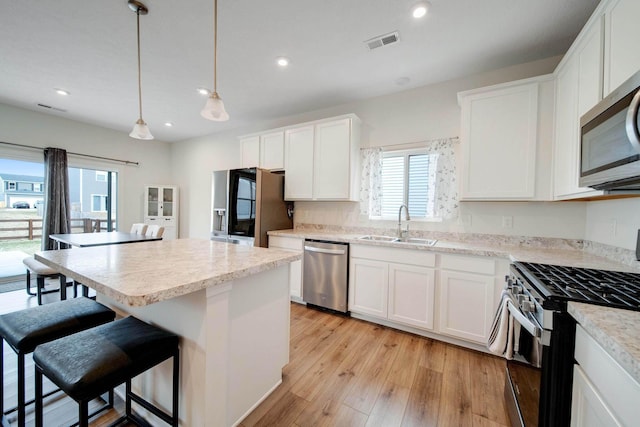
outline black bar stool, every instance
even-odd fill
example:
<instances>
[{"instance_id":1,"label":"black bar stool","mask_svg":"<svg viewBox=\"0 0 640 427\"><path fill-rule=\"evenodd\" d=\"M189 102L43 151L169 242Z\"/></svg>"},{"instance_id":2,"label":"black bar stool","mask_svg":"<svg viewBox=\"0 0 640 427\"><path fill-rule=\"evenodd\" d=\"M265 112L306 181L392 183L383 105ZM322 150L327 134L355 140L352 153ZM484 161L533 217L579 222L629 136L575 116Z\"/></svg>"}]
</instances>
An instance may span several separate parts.
<instances>
[{"instance_id":1,"label":"black bar stool","mask_svg":"<svg viewBox=\"0 0 640 427\"><path fill-rule=\"evenodd\" d=\"M36 415L36 427L43 427L43 406L42 383L44 375L79 404L79 427L87 427L89 422L88 402L121 384L126 383L126 410L124 416L112 424L116 425L126 420L142 425L149 425L131 410L132 400L170 425L177 427L179 420L178 406L179 396L179 339L177 335L146 323L134 317L128 317L52 341L38 346L34 352L34 360L36 367L35 401ZM169 414L131 391L131 379L136 376L150 369L169 358L173 358L173 375L172 414Z\"/></svg>"},{"instance_id":2,"label":"black bar stool","mask_svg":"<svg viewBox=\"0 0 640 427\"><path fill-rule=\"evenodd\" d=\"M0 414L10 413L17 409L18 415L18 426L25 426L25 406L33 402L25 402L25 355L32 352L39 345L99 325L113 321L116 313L101 304L87 298L74 298L1 315L0 316L0 366L3 375L0 381ZM3 352L4 342L5 340L17 355L18 371L18 401L17 408L4 412L4 363Z\"/></svg>"}]
</instances>

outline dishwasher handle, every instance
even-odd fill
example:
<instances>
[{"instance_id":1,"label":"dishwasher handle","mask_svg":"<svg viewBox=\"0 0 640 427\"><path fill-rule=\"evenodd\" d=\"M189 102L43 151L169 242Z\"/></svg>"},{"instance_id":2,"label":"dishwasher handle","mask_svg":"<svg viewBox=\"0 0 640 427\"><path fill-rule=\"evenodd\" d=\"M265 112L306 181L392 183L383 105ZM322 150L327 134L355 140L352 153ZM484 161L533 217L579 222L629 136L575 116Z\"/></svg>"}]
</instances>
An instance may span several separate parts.
<instances>
[{"instance_id":1,"label":"dishwasher handle","mask_svg":"<svg viewBox=\"0 0 640 427\"><path fill-rule=\"evenodd\" d=\"M304 249L305 251L335 255L343 255L347 252L345 250L329 249L320 248L311 246L306 246L305 244Z\"/></svg>"}]
</instances>

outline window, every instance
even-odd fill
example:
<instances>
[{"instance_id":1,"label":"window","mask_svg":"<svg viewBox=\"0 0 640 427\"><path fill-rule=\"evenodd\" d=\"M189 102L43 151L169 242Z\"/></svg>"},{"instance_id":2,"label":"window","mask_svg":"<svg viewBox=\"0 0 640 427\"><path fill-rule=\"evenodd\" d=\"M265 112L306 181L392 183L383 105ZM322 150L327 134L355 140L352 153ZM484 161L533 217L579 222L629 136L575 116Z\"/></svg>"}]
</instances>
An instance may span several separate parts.
<instances>
[{"instance_id":1,"label":"window","mask_svg":"<svg viewBox=\"0 0 640 427\"><path fill-rule=\"evenodd\" d=\"M103 171L97 171L96 169L95 173L95 177L96 181L101 182L107 182L107 173L109 172Z\"/></svg>"},{"instance_id":2,"label":"window","mask_svg":"<svg viewBox=\"0 0 640 427\"><path fill-rule=\"evenodd\" d=\"M382 184L381 213L383 218L397 218L399 207L403 204L408 206L409 213L412 219L434 217L435 181L435 174L438 155L415 150L417 151L393 151L384 153L382 161Z\"/></svg>"},{"instance_id":3,"label":"window","mask_svg":"<svg viewBox=\"0 0 640 427\"><path fill-rule=\"evenodd\" d=\"M32 183L22 182L18 182L17 185L17 189L18 191L29 192L33 191L33 185Z\"/></svg>"},{"instance_id":4,"label":"window","mask_svg":"<svg viewBox=\"0 0 640 427\"><path fill-rule=\"evenodd\" d=\"M7 190L16 190L16 182L7 182Z\"/></svg>"},{"instance_id":5,"label":"window","mask_svg":"<svg viewBox=\"0 0 640 427\"><path fill-rule=\"evenodd\" d=\"M238 183L237 208L237 220L243 220L254 219L256 212L256 183L254 179L248 179L240 176Z\"/></svg>"},{"instance_id":6,"label":"window","mask_svg":"<svg viewBox=\"0 0 640 427\"><path fill-rule=\"evenodd\" d=\"M42 192L42 183L34 183L33 186L33 191L36 192Z\"/></svg>"},{"instance_id":7,"label":"window","mask_svg":"<svg viewBox=\"0 0 640 427\"><path fill-rule=\"evenodd\" d=\"M105 195L99 195L93 194L92 197L92 212L104 212L108 209L106 207L107 205L107 196Z\"/></svg>"}]
</instances>

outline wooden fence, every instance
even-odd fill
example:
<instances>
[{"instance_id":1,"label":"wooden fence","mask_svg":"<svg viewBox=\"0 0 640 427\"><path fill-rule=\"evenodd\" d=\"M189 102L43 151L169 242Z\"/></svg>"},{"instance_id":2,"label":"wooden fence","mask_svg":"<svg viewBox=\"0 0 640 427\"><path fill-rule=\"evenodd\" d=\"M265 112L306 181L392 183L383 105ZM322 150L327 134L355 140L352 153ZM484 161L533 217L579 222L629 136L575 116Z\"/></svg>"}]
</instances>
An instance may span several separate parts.
<instances>
[{"instance_id":1,"label":"wooden fence","mask_svg":"<svg viewBox=\"0 0 640 427\"><path fill-rule=\"evenodd\" d=\"M42 218L36 218L34 219L0 219L0 240L26 239L31 240L42 238ZM84 232L96 232L107 231L107 227L108 221L104 219L80 218L78 219L71 219L71 233ZM115 229L115 220L112 220L112 229Z\"/></svg>"}]
</instances>

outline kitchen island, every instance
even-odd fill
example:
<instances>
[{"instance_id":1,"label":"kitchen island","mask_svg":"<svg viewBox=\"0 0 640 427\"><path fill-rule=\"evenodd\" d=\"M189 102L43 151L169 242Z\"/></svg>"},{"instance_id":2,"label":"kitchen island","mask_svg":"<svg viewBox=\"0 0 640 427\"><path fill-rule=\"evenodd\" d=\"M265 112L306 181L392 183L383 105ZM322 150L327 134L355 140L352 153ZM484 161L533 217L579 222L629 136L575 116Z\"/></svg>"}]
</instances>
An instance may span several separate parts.
<instances>
[{"instance_id":1,"label":"kitchen island","mask_svg":"<svg viewBox=\"0 0 640 427\"><path fill-rule=\"evenodd\" d=\"M37 260L60 271L64 275L96 290L98 300L124 316L131 315L181 335L180 398L180 424L186 426L228 426L237 424L281 383L283 366L289 361L289 263L301 259L301 254L272 249L257 248L197 239L180 239L127 245L118 245L39 252L34 255ZM141 395L166 409L171 407L171 365L166 362L157 368L136 378L133 385Z\"/></svg>"}]
</instances>

